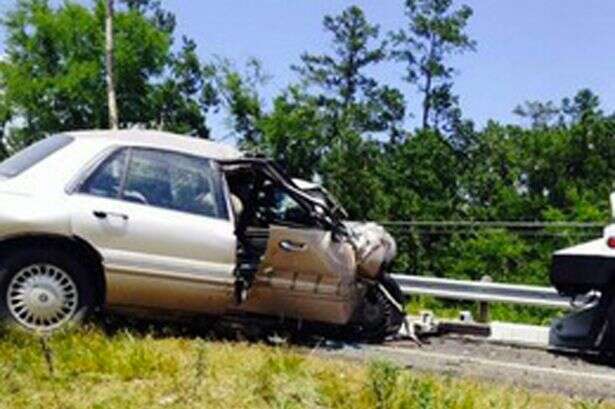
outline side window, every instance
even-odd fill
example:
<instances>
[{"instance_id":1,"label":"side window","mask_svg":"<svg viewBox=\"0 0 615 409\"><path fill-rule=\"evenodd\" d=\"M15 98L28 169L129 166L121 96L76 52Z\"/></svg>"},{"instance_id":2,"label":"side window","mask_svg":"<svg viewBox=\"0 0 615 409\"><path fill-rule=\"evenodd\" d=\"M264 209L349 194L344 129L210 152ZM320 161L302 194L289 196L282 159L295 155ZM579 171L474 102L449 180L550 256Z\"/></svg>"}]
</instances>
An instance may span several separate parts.
<instances>
[{"instance_id":1,"label":"side window","mask_svg":"<svg viewBox=\"0 0 615 409\"><path fill-rule=\"evenodd\" d=\"M267 224L295 225L310 226L315 224L307 211L285 190L271 182L267 182L263 189L259 194L257 212L266 219Z\"/></svg>"},{"instance_id":2,"label":"side window","mask_svg":"<svg viewBox=\"0 0 615 409\"><path fill-rule=\"evenodd\" d=\"M105 160L86 180L80 188L80 192L102 197L115 198L119 197L124 170L126 165L126 161L128 156L128 149L124 149L115 153Z\"/></svg>"},{"instance_id":3,"label":"side window","mask_svg":"<svg viewBox=\"0 0 615 409\"><path fill-rule=\"evenodd\" d=\"M157 151L139 150L133 149L131 159L128 169L125 185L122 195L123 200L160 207L170 207L172 200L169 172L169 166L163 153Z\"/></svg>"},{"instance_id":4,"label":"side window","mask_svg":"<svg viewBox=\"0 0 615 409\"><path fill-rule=\"evenodd\" d=\"M209 160L182 154L143 149L133 149L122 197L125 200L148 205L197 214L210 217L227 218L226 205L220 184L220 177Z\"/></svg>"}]
</instances>

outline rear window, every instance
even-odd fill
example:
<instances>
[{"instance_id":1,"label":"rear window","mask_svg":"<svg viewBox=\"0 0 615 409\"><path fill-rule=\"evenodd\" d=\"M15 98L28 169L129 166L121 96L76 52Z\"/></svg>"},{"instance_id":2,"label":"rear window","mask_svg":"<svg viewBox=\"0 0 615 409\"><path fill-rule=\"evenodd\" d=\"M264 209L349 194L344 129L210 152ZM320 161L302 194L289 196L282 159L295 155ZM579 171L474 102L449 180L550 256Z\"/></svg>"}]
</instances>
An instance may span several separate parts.
<instances>
[{"instance_id":1,"label":"rear window","mask_svg":"<svg viewBox=\"0 0 615 409\"><path fill-rule=\"evenodd\" d=\"M70 144L74 139L65 135L55 135L35 143L0 163L0 176L10 177L14 177L27 170L56 152Z\"/></svg>"}]
</instances>

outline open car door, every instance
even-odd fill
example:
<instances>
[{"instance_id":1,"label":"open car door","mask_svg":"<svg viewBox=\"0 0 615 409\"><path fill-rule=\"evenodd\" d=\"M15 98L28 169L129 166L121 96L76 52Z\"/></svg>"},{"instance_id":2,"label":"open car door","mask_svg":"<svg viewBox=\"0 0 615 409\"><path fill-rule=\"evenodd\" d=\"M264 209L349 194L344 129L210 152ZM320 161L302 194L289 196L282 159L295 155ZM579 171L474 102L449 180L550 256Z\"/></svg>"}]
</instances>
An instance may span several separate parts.
<instances>
[{"instance_id":1,"label":"open car door","mask_svg":"<svg viewBox=\"0 0 615 409\"><path fill-rule=\"evenodd\" d=\"M308 195L302 191L271 162L263 159L244 159L221 163L232 198L236 222L236 233L238 240L237 301L242 302L249 298L248 291L256 282L263 283L280 294L289 293L336 297L345 297L355 280L356 263L354 250L346 236L345 226L327 211L326 203ZM271 307L288 309L288 304Z\"/></svg>"}]
</instances>

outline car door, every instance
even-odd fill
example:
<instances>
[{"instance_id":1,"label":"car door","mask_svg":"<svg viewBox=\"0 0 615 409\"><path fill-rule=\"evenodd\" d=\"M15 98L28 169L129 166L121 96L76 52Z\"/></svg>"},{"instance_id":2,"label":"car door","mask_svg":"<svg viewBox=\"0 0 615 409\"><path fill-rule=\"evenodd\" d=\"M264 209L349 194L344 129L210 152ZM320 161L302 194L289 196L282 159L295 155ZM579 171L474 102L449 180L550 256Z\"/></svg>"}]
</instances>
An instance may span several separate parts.
<instances>
[{"instance_id":1,"label":"car door","mask_svg":"<svg viewBox=\"0 0 615 409\"><path fill-rule=\"evenodd\" d=\"M314 221L307 210L282 186L272 182L261 195L260 212L266 213L269 221L267 246L262 263L262 271L275 271L288 282L282 281L281 285L312 292L317 289L322 293L334 293L339 291L340 284L349 283L354 279L355 260L352 248L348 242L335 236L331 230L324 228Z\"/></svg>"},{"instance_id":2,"label":"car door","mask_svg":"<svg viewBox=\"0 0 615 409\"><path fill-rule=\"evenodd\" d=\"M324 225L281 184L271 180L265 182L249 207L254 207L254 216L241 241L248 241L253 247L262 251L257 270L246 301L240 308L254 313L341 324L348 322L356 306L357 298L355 273L356 265L353 247L345 238Z\"/></svg>"},{"instance_id":3,"label":"car door","mask_svg":"<svg viewBox=\"0 0 615 409\"><path fill-rule=\"evenodd\" d=\"M236 242L233 223L230 219L219 173L212 162L207 159L180 153L135 147L119 149L104 160L78 187L70 199L74 210L72 223L74 234L94 245L103 256L107 280L107 301L111 306L160 308L217 313L224 311L232 300L232 288L234 281Z\"/></svg>"}]
</instances>

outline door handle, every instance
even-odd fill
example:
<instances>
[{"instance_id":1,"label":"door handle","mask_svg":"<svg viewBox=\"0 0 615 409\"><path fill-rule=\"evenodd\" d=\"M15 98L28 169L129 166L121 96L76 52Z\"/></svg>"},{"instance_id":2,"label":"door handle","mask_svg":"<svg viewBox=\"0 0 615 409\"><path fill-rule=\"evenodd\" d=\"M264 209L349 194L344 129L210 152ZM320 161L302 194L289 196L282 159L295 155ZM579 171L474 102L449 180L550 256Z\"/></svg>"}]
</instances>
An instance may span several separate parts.
<instances>
[{"instance_id":1,"label":"door handle","mask_svg":"<svg viewBox=\"0 0 615 409\"><path fill-rule=\"evenodd\" d=\"M99 211L93 211L93 215L97 218L103 220L108 218L109 217L113 217L120 218L125 221L129 220L129 216L125 214L113 212Z\"/></svg>"},{"instance_id":2,"label":"door handle","mask_svg":"<svg viewBox=\"0 0 615 409\"><path fill-rule=\"evenodd\" d=\"M307 244L303 243L295 243L291 241L287 240L284 240L279 243L279 247L283 250L289 252L302 252L306 250L307 250Z\"/></svg>"}]
</instances>

